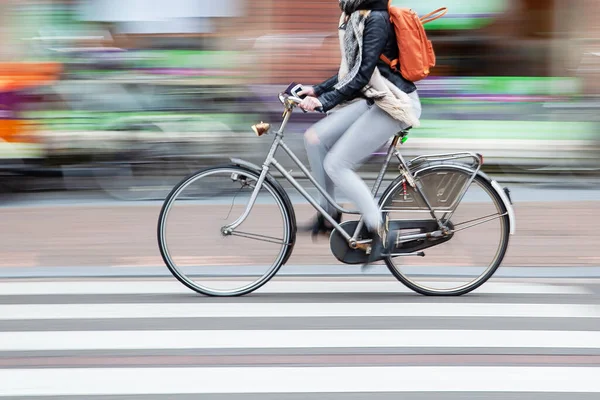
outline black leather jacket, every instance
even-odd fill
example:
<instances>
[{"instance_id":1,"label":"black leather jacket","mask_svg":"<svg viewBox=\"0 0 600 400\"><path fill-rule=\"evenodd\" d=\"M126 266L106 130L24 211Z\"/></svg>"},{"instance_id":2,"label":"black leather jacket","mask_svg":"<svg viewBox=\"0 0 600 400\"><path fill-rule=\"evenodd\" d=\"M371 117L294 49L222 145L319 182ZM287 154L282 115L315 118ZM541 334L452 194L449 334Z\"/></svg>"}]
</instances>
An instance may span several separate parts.
<instances>
[{"instance_id":1,"label":"black leather jacket","mask_svg":"<svg viewBox=\"0 0 600 400\"><path fill-rule=\"evenodd\" d=\"M395 72L384 62L378 57L382 54L393 60L398 57L398 50L395 33L390 21L388 11L372 11L366 20L363 35L363 46L362 63L357 75L350 83L340 90L333 88L338 81L337 74L314 87L316 95L323 106L323 111L328 111L343 102L352 100L362 95L361 90L370 80L375 68L378 68L382 76L387 79L405 93L410 93L416 90L416 86L411 82L403 78L399 72Z\"/></svg>"}]
</instances>

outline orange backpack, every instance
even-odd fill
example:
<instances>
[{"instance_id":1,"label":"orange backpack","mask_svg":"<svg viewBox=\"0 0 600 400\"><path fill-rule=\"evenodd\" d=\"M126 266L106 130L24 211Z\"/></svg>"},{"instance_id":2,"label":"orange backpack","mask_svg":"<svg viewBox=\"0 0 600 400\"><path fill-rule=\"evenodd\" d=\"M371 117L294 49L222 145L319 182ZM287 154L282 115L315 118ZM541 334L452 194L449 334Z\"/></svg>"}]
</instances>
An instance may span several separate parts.
<instances>
[{"instance_id":1,"label":"orange backpack","mask_svg":"<svg viewBox=\"0 0 600 400\"><path fill-rule=\"evenodd\" d=\"M415 82L421 80L430 74L430 69L435 66L436 60L434 51L430 40L428 40L423 25L439 18L446 14L447 8L440 8L420 18L418 16L416 12L411 9L392 6L392 0L390 0L388 6L391 23L395 30L400 59L391 60L382 54L380 58L389 65L392 70L398 72L398 64L400 64L400 72L403 77L411 82Z\"/></svg>"}]
</instances>

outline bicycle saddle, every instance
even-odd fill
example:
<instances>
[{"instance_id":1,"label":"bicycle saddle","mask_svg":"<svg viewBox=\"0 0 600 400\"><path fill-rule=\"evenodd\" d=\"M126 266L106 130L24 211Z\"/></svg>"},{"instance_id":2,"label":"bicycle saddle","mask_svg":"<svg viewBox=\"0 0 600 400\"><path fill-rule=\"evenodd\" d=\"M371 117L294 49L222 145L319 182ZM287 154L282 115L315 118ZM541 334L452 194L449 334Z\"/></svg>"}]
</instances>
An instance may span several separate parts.
<instances>
[{"instance_id":1,"label":"bicycle saddle","mask_svg":"<svg viewBox=\"0 0 600 400\"><path fill-rule=\"evenodd\" d=\"M404 129L399 131L396 135L396 136L400 136L398 137L403 138L409 134L409 130L413 127L408 127Z\"/></svg>"}]
</instances>

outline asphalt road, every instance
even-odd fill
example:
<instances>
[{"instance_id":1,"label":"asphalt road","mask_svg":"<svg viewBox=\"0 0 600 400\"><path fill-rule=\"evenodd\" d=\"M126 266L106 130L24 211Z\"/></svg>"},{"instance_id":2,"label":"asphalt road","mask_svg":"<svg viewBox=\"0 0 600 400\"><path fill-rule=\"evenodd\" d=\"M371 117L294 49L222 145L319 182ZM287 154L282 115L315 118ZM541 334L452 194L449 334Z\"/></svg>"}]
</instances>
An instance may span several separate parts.
<instances>
[{"instance_id":1,"label":"asphalt road","mask_svg":"<svg viewBox=\"0 0 600 400\"><path fill-rule=\"evenodd\" d=\"M382 278L277 278L254 294L236 299L213 299L193 294L174 280L123 279L111 280L0 280L0 397L17 400L30 399L211 399L243 400L320 399L466 399L597 399L600 394L600 282L594 281L491 280L475 292L460 298L428 298L416 295L389 276Z\"/></svg>"}]
</instances>

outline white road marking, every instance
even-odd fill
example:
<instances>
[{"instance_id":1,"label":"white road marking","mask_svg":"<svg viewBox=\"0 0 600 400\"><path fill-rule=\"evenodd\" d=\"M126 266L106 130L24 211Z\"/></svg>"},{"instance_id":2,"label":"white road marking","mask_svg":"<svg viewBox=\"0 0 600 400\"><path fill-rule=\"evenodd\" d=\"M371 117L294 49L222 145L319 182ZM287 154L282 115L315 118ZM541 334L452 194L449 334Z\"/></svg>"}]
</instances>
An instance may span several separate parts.
<instances>
[{"instance_id":1,"label":"white road marking","mask_svg":"<svg viewBox=\"0 0 600 400\"><path fill-rule=\"evenodd\" d=\"M270 318L291 317L295 318L302 317L484 317L565 318L600 318L600 307L596 305L576 304L515 304L473 303L205 303L176 303L104 304L32 304L0 305L0 320L91 319L186 318L251 318L266 317Z\"/></svg>"},{"instance_id":2,"label":"white road marking","mask_svg":"<svg viewBox=\"0 0 600 400\"><path fill-rule=\"evenodd\" d=\"M135 395L226 393L258 393L405 392L409 391L426 392L508 392L600 392L600 367L416 367L311 367L201 368L129 368L107 369L90 368L82 369L0 369L0 396L48 396Z\"/></svg>"},{"instance_id":3,"label":"white road marking","mask_svg":"<svg viewBox=\"0 0 600 400\"><path fill-rule=\"evenodd\" d=\"M199 330L175 331L80 331L24 332L0 332L0 351L47 351L92 350L167 349L283 348L393 348L402 347L421 348L425 347L446 348L586 348L600 349L600 331L551 331L497 330L214 330Z\"/></svg>"}]
</instances>

